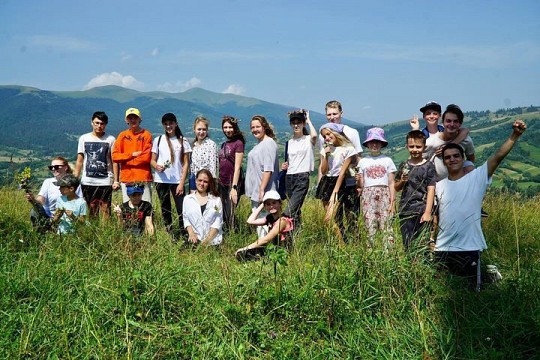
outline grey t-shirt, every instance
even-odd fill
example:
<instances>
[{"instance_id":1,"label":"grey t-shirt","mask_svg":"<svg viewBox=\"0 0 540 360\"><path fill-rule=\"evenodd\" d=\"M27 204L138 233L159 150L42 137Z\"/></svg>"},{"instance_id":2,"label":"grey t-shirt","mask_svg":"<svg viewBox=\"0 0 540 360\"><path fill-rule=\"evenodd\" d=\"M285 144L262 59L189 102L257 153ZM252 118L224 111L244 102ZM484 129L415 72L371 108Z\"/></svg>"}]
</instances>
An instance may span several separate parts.
<instances>
[{"instance_id":1,"label":"grey t-shirt","mask_svg":"<svg viewBox=\"0 0 540 360\"><path fill-rule=\"evenodd\" d=\"M254 201L259 201L259 187L262 180L263 172L269 171L273 173L264 191L275 190L277 186L277 181L279 169L278 158L278 147L275 141L271 137L266 137L256 145L253 148L248 154L245 182L245 195Z\"/></svg>"}]
</instances>

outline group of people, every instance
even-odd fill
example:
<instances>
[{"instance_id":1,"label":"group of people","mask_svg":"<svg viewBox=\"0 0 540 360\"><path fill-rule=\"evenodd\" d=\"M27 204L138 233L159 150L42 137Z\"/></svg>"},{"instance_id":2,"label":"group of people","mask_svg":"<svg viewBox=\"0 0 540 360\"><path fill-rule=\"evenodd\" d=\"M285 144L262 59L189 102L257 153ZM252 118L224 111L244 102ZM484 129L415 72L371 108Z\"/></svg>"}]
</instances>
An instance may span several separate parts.
<instances>
[{"instance_id":1,"label":"group of people","mask_svg":"<svg viewBox=\"0 0 540 360\"><path fill-rule=\"evenodd\" d=\"M494 171L527 127L521 120L516 121L509 139L485 164L475 169L474 146L467 128L462 127L464 115L458 105L450 104L443 113L439 103L431 102L420 108L426 125L421 131L417 116L411 119L412 130L406 135L405 144L410 157L397 167L390 157L380 152L388 145L383 128L370 128L363 143L357 130L342 124L343 109L339 101L329 101L325 108L327 122L317 131L310 120L309 111L299 110L288 113L293 136L285 143L285 160L279 165L278 146L273 128L263 115L254 115L250 122L250 130L257 143L248 154L245 175L242 166L246 141L235 117L225 115L220 123L227 140L219 147L208 137L209 121L200 115L193 123L195 138L191 143L184 136L173 113L162 115L163 134L152 139L151 133L141 127L142 118L139 109L129 108L124 116L128 128L115 138L105 132L109 117L103 112L94 113L91 120L92 132L80 136L74 172L65 158L53 158L50 168L55 177L45 180L37 197L30 192L25 195L34 206L30 216L34 225L44 231L53 228L62 233L72 231L75 222L84 222L85 215L110 217L112 190L122 189L123 205L113 207L117 217L130 232L153 234L152 182L161 204L161 213L166 230L176 237L181 236L193 244L217 245L222 243L224 234L235 229L235 209L242 194L250 198L252 211L246 222L257 227L257 240L235 252L239 259L258 257L265 252L266 245L272 243L290 246L302 223L302 206L308 193L310 176L315 167L314 147L318 147L320 160L316 198L321 200L325 210L325 220L341 241L349 242L351 230L361 213L368 235L367 246L372 247L378 238L382 238L385 250L395 245L390 218L398 211L403 246L407 250L427 245L418 240L425 237L441 262L461 273L468 274L478 269L480 252L487 247L480 226L482 199ZM277 192L279 178L285 182L286 207L283 195ZM178 221L173 221L171 197L175 204ZM396 192L402 193L396 207ZM370 151L364 156L362 145Z\"/></svg>"}]
</instances>

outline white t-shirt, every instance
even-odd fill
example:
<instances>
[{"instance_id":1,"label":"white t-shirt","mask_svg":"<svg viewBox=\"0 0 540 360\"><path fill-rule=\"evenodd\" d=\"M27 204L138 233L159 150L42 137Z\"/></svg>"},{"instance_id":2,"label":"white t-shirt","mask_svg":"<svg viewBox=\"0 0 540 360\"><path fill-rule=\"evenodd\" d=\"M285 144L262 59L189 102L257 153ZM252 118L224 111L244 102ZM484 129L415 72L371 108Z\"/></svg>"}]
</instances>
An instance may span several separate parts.
<instances>
[{"instance_id":1,"label":"white t-shirt","mask_svg":"<svg viewBox=\"0 0 540 360\"><path fill-rule=\"evenodd\" d=\"M172 146L174 157L174 162L172 162L171 155L166 135L156 136L153 142L152 149L152 153L157 154L157 164L162 166L168 163L171 165L162 172L154 171L153 177L155 182L160 183L175 184L179 184L182 174L181 149L180 143L176 136L169 138ZM184 136L183 143L183 150L184 154L192 151L188 142ZM159 149L157 148L159 143Z\"/></svg>"},{"instance_id":2,"label":"white t-shirt","mask_svg":"<svg viewBox=\"0 0 540 360\"><path fill-rule=\"evenodd\" d=\"M360 161L358 165L363 176L363 187L382 186L389 186L389 174L397 171L396 167L391 158L385 155L379 155L374 157L370 156L363 157Z\"/></svg>"},{"instance_id":3,"label":"white t-shirt","mask_svg":"<svg viewBox=\"0 0 540 360\"><path fill-rule=\"evenodd\" d=\"M436 184L436 193L439 203L439 231L436 243L436 251L473 251L486 249L487 247L481 226L481 210L483 198L486 190L491 181L487 174L487 162L457 180L453 181L447 178L440 181Z\"/></svg>"},{"instance_id":4,"label":"white t-shirt","mask_svg":"<svg viewBox=\"0 0 540 360\"><path fill-rule=\"evenodd\" d=\"M95 186L112 186L114 179L112 162L111 153L115 140L114 136L105 134L101 137L97 137L90 132L79 137L77 154L83 154L84 158L82 171L81 184Z\"/></svg>"},{"instance_id":5,"label":"white t-shirt","mask_svg":"<svg viewBox=\"0 0 540 360\"><path fill-rule=\"evenodd\" d=\"M441 157L433 157L437 149L448 142L444 140L441 137L443 133L439 133L436 135L430 136L426 142L426 146L429 142L429 146L426 147L425 155L427 160L433 159L437 175L436 180L439 181L447 177L448 177L448 172L446 167ZM473 155L475 151L473 142L469 135L459 144L463 148L466 157Z\"/></svg>"},{"instance_id":6,"label":"white t-shirt","mask_svg":"<svg viewBox=\"0 0 540 360\"><path fill-rule=\"evenodd\" d=\"M311 142L311 136L307 135L304 135L298 138L293 138L288 141L287 151L288 153L288 167L287 174L295 174L313 171L314 167L314 159L313 146Z\"/></svg>"},{"instance_id":7,"label":"white t-shirt","mask_svg":"<svg viewBox=\"0 0 540 360\"><path fill-rule=\"evenodd\" d=\"M349 139L357 153L358 154L362 153L363 151L361 144L360 137L358 131L344 124L343 132L345 136ZM356 182L354 177L345 177L345 185L349 187L351 186L355 186ZM324 139L321 134L319 130L319 147L320 151L323 151L324 145Z\"/></svg>"},{"instance_id":8,"label":"white t-shirt","mask_svg":"<svg viewBox=\"0 0 540 360\"><path fill-rule=\"evenodd\" d=\"M325 175L331 177L335 177L339 176L340 171L343 164L346 159L357 155L357 150L353 147L349 145L342 146L334 147L334 150L327 155L328 171ZM324 149L319 153L324 156Z\"/></svg>"}]
</instances>

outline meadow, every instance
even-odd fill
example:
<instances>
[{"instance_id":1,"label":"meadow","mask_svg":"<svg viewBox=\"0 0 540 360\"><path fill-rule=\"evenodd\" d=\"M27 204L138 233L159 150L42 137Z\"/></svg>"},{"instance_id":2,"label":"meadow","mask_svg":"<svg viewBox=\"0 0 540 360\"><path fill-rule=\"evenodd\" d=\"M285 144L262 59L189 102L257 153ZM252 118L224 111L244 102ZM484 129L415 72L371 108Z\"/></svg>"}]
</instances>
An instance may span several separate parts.
<instances>
[{"instance_id":1,"label":"meadow","mask_svg":"<svg viewBox=\"0 0 540 360\"><path fill-rule=\"evenodd\" d=\"M511 359L540 359L540 216L539 197L525 199L513 194L493 193L487 195L483 208L491 215L482 222L489 247L482 257L483 264L496 264L504 277L499 283L484 283L479 293L462 279L451 277L437 270L423 252L405 254L399 244L386 254L381 248L368 249L365 245L366 238L361 225L350 225L353 242L341 246L323 221L322 207L314 198L304 204L304 224L290 254L276 248L265 261L239 263L233 256L235 249L253 240L255 235L245 224L227 238L221 248L187 248L171 241L157 217L157 234L151 238L126 238L114 222L92 222L68 236L33 234L28 217L30 207L19 190L3 186L0 194L0 358L141 359ZM239 216L246 219L249 206L244 201L239 208Z\"/></svg>"}]
</instances>

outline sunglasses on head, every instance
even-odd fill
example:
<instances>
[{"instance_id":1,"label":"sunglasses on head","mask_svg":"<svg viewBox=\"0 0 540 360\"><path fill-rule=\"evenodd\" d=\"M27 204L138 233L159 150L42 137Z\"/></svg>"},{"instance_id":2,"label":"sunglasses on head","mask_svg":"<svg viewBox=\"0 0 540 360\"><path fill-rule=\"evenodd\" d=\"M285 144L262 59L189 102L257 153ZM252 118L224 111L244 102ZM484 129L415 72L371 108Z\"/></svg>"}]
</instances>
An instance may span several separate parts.
<instances>
[{"instance_id":1,"label":"sunglasses on head","mask_svg":"<svg viewBox=\"0 0 540 360\"><path fill-rule=\"evenodd\" d=\"M238 123L238 119L237 119L233 117L227 116L222 119L226 121L227 121L233 124L237 124Z\"/></svg>"},{"instance_id":2,"label":"sunglasses on head","mask_svg":"<svg viewBox=\"0 0 540 360\"><path fill-rule=\"evenodd\" d=\"M52 171L54 170L58 170L64 166L66 165L51 165L47 167L49 168L48 169Z\"/></svg>"}]
</instances>

